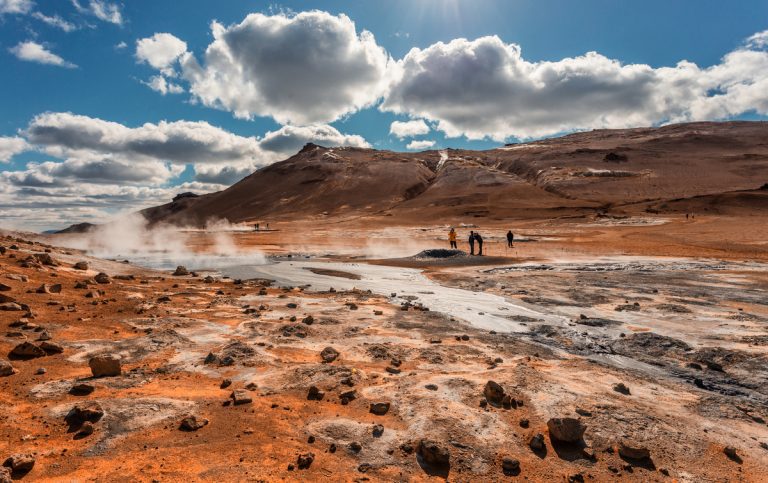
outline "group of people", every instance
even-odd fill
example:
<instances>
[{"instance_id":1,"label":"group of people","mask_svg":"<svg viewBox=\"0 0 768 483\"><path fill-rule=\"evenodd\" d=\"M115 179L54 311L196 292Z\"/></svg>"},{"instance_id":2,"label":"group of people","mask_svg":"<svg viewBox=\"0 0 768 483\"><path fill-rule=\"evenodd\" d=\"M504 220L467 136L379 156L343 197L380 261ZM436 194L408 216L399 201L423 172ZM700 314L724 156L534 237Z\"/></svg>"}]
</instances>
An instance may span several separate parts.
<instances>
[{"instance_id":1,"label":"group of people","mask_svg":"<svg viewBox=\"0 0 768 483\"><path fill-rule=\"evenodd\" d=\"M478 251L477 256L483 256L483 238L479 233L472 230L469 234L468 241L470 251L470 255L475 255L475 246L477 243ZM457 249L457 231L452 227L449 232L448 236L451 249ZM509 230L506 236L509 248L513 247L514 236L511 230Z\"/></svg>"}]
</instances>

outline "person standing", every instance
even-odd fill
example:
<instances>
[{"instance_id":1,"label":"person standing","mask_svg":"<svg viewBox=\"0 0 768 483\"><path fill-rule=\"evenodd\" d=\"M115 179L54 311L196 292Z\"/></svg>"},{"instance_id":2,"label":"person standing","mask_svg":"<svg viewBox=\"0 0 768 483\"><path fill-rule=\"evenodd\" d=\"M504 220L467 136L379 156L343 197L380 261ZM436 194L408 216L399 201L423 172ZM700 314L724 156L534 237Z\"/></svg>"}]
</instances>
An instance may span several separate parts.
<instances>
[{"instance_id":1,"label":"person standing","mask_svg":"<svg viewBox=\"0 0 768 483\"><path fill-rule=\"evenodd\" d=\"M452 227L449 232L449 237L450 247L453 249L457 249L457 235L455 229Z\"/></svg>"},{"instance_id":2,"label":"person standing","mask_svg":"<svg viewBox=\"0 0 768 483\"><path fill-rule=\"evenodd\" d=\"M478 256L482 256L483 254L483 239L479 233L475 233L474 238L475 236L475 239L478 244Z\"/></svg>"},{"instance_id":3,"label":"person standing","mask_svg":"<svg viewBox=\"0 0 768 483\"><path fill-rule=\"evenodd\" d=\"M513 244L514 236L510 229L506 236L508 243L508 247L513 247Z\"/></svg>"},{"instance_id":4,"label":"person standing","mask_svg":"<svg viewBox=\"0 0 768 483\"><path fill-rule=\"evenodd\" d=\"M470 231L468 241L470 249L470 255L474 255L474 250L475 236L474 231Z\"/></svg>"}]
</instances>

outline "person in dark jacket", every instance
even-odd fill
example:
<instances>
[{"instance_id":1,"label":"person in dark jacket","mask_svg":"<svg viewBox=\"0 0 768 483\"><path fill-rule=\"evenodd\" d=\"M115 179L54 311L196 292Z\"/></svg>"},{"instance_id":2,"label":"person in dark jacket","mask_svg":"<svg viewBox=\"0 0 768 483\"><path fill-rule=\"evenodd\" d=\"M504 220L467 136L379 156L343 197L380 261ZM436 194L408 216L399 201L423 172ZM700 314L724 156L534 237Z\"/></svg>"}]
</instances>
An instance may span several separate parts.
<instances>
[{"instance_id":1,"label":"person in dark jacket","mask_svg":"<svg viewBox=\"0 0 768 483\"><path fill-rule=\"evenodd\" d=\"M470 255L474 255L474 250L475 236L474 231L470 231L468 241L470 249Z\"/></svg>"},{"instance_id":2,"label":"person in dark jacket","mask_svg":"<svg viewBox=\"0 0 768 483\"><path fill-rule=\"evenodd\" d=\"M510 229L507 234L506 236L508 243L508 247L513 247L513 244L514 236Z\"/></svg>"},{"instance_id":3,"label":"person in dark jacket","mask_svg":"<svg viewBox=\"0 0 768 483\"><path fill-rule=\"evenodd\" d=\"M483 255L483 239L479 233L474 233L475 240L478 244L478 255L481 256Z\"/></svg>"}]
</instances>

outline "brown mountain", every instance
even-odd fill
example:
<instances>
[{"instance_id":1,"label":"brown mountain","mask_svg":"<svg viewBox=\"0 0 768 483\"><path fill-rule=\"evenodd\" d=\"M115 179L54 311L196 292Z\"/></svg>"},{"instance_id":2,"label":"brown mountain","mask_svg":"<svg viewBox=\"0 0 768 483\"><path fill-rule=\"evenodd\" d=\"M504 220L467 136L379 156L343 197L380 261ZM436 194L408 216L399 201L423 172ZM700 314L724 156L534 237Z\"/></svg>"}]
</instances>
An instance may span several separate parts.
<instances>
[{"instance_id":1,"label":"brown mountain","mask_svg":"<svg viewBox=\"0 0 768 483\"><path fill-rule=\"evenodd\" d=\"M355 148L327 148L310 144L290 158L257 171L223 191L200 196L181 196L172 202L142 211L150 221L183 224L203 224L207 219L220 218L235 222L305 218L309 217L396 216L400 222L447 219L457 217L517 218L547 216L577 211L604 209L695 210L700 209L749 211L753 209L765 211L768 206L768 191L758 189L768 182L768 122L679 123L665 127L591 131L527 143L513 144L485 151L453 150L406 153Z\"/></svg>"}]
</instances>

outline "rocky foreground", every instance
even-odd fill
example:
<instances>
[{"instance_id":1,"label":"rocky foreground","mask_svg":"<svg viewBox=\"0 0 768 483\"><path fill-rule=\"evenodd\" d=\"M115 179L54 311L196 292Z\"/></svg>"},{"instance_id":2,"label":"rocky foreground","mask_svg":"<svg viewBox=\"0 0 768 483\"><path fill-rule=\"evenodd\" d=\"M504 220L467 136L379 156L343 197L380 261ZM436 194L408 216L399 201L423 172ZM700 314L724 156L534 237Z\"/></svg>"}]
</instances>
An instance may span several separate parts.
<instances>
[{"instance_id":1,"label":"rocky foreground","mask_svg":"<svg viewBox=\"0 0 768 483\"><path fill-rule=\"evenodd\" d=\"M303 287L277 287L267 280L230 280L178 269L174 274L148 271L17 238L0 239L0 459L0 483L17 479L161 481L188 480L415 480L441 478L463 481L496 481L507 479L574 481L634 480L639 481L766 481L768 477L768 411L760 399L760 386L731 395L711 390L726 378L734 357L700 356L673 341L637 333L621 338L636 352L647 346L646 363L700 372L693 382L600 363L580 355L563 331L533 337L480 331L414 303L394 305L389 298L358 291L313 292ZM761 385L761 373L747 385Z\"/></svg>"}]
</instances>

